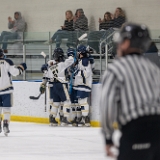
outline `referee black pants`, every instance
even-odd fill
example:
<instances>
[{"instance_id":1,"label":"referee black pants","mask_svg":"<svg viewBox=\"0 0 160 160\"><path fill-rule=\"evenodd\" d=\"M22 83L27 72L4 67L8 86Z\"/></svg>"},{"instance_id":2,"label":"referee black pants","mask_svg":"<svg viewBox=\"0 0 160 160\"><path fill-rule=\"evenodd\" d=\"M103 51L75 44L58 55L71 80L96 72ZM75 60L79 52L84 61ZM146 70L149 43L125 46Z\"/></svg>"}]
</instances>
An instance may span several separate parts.
<instances>
[{"instance_id":1,"label":"referee black pants","mask_svg":"<svg viewBox=\"0 0 160 160\"><path fill-rule=\"evenodd\" d=\"M160 160L160 116L156 116L146 116L130 122L126 125L122 127L122 136L120 140L120 143L118 160Z\"/></svg>"}]
</instances>

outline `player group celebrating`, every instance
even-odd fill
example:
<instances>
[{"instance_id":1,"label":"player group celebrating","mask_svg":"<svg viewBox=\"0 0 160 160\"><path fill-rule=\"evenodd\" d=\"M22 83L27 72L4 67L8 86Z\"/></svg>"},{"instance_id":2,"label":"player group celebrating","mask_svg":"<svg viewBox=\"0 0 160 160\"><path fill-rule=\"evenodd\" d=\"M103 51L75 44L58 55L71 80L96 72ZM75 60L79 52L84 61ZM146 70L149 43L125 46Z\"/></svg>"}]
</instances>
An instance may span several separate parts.
<instances>
[{"instance_id":1,"label":"player group celebrating","mask_svg":"<svg viewBox=\"0 0 160 160\"><path fill-rule=\"evenodd\" d=\"M91 54L94 50L92 48L81 45L76 49L70 47L67 51L67 58L65 58L64 51L60 48L56 48L53 52L53 60L49 60L47 64L42 65L41 70L43 73L43 80L40 89L42 95L45 91L47 85L49 88L49 100L50 98L49 121L51 126L57 126L58 122L55 120L59 110L60 124L62 126L83 126L90 127L89 109L88 98L90 94L92 85L92 71L94 68L94 60ZM23 71L27 69L26 63L22 63L16 67L11 60L6 58L2 50L0 48L0 134L2 131L1 123L2 121L2 110L4 115L3 126L4 134L7 136L10 131L9 126L12 103L12 98L13 88L11 75L12 76L22 75Z\"/></svg>"},{"instance_id":2,"label":"player group celebrating","mask_svg":"<svg viewBox=\"0 0 160 160\"><path fill-rule=\"evenodd\" d=\"M53 52L53 60L49 60L47 64L42 65L41 70L43 73L43 81L40 87L41 95L45 92L47 84L48 82L50 103L49 117L50 125L52 126L56 126L59 124L56 120L57 115L59 110L60 124L62 126L83 126L90 127L89 109L88 98L90 94L92 85L92 71L94 68L94 60L90 53L93 53L93 49L89 47L83 46L85 45L81 45L76 49L70 47L67 51L67 58L65 58L64 51L60 48L56 48Z\"/></svg>"}]
</instances>

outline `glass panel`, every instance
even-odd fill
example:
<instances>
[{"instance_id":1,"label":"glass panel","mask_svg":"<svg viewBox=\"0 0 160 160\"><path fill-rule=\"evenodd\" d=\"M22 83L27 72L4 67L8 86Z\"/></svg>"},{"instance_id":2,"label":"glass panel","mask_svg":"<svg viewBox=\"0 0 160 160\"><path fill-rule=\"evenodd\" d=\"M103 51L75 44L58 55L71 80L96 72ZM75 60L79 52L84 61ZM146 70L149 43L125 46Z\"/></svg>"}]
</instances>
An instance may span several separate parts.
<instances>
[{"instance_id":1,"label":"glass panel","mask_svg":"<svg viewBox=\"0 0 160 160\"><path fill-rule=\"evenodd\" d=\"M49 40L50 33L48 32L25 32L24 37L24 42L26 49L26 63L28 67L26 73L26 80L33 80L42 79L42 74L40 70L42 65L43 64L45 63L45 59L44 58L41 54L41 52L44 52L49 58L49 44L47 43Z\"/></svg>"},{"instance_id":2,"label":"glass panel","mask_svg":"<svg viewBox=\"0 0 160 160\"><path fill-rule=\"evenodd\" d=\"M41 42L39 43L44 43L44 42L49 40L49 34L51 33L47 32L24 32L24 42L27 43L36 43Z\"/></svg>"},{"instance_id":3,"label":"glass panel","mask_svg":"<svg viewBox=\"0 0 160 160\"><path fill-rule=\"evenodd\" d=\"M159 39L160 41L160 30L151 30L150 32L152 40L153 39Z\"/></svg>"},{"instance_id":4,"label":"glass panel","mask_svg":"<svg viewBox=\"0 0 160 160\"><path fill-rule=\"evenodd\" d=\"M25 44L26 61L28 68L26 72L26 80L39 80L42 78L42 74L40 70L41 66L45 63L45 59L43 57L40 53L43 51L47 56L47 60L49 60L49 58L52 54L54 49L57 47L61 47L64 51L65 54L69 46L70 47L77 48L77 44L83 44L87 46L89 46L88 45L94 49L94 53L93 56L95 60L95 68L93 78L96 81L98 81L100 77L100 73L102 73L105 69L106 65L106 61L105 48L107 43L108 49L108 53L109 55L108 60L109 64L112 60L113 56L112 55L116 53L116 50L113 43L113 36L114 30L110 29L106 31L63 31L61 30L49 32L30 32L20 33L18 34L22 36L18 39L14 39L8 42L8 55L7 53L8 58L11 58L16 65L20 64L23 60L23 48ZM151 35L152 39L156 42L158 49L160 49L160 30L151 30ZM77 39L81 36L85 34L83 33L87 33L87 37L86 37L78 43ZM23 80L23 76L22 75L12 79L16 80ZM102 52L102 56L98 53Z\"/></svg>"},{"instance_id":5,"label":"glass panel","mask_svg":"<svg viewBox=\"0 0 160 160\"><path fill-rule=\"evenodd\" d=\"M21 36L21 41L13 41L13 43L8 43L8 48L9 52L7 56L12 59L15 64L17 65L23 61L23 46L25 45L26 60L27 66L28 67L26 73L26 80L37 80L42 78L42 74L40 70L41 66L45 63L45 60L40 53L43 51L47 56L47 60L49 60L49 54L51 55L53 51L56 47L61 47L64 51L65 54L69 46L70 47L77 48L78 44L88 45L94 49L95 50L95 54L93 55L95 59L95 65L94 80L98 81L100 76L101 64L101 62L102 62L102 70L105 70L105 56L102 57L102 61L100 59L99 50L99 44L101 41L106 35L106 31L63 31L57 30L59 31L49 32L24 32L22 38ZM83 35L83 34L87 33L87 37L86 37L78 43L77 44L77 39ZM12 78L15 80L23 80L23 76L22 75L20 76ZM52 48L52 51L49 50L49 47ZM52 43L51 41L52 38ZM51 53L48 52L50 51Z\"/></svg>"}]
</instances>

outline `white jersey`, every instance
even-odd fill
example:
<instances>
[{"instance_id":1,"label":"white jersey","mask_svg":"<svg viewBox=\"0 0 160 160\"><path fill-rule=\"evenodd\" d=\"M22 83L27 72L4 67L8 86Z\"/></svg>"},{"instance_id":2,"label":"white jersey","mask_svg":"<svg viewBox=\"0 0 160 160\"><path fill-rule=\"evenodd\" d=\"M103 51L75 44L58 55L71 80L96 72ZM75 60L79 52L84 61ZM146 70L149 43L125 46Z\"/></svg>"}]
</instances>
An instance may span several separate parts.
<instances>
[{"instance_id":1,"label":"white jersey","mask_svg":"<svg viewBox=\"0 0 160 160\"><path fill-rule=\"evenodd\" d=\"M10 76L16 76L20 74L20 70L17 68L16 67L11 60L7 59L0 58L0 95L5 94L11 93L13 92L12 77Z\"/></svg>"},{"instance_id":2,"label":"white jersey","mask_svg":"<svg viewBox=\"0 0 160 160\"><path fill-rule=\"evenodd\" d=\"M77 90L88 92L91 92L92 82L92 64L91 66L89 58L82 58L79 63L78 66L78 73L75 77L74 85L74 89Z\"/></svg>"},{"instance_id":3,"label":"white jersey","mask_svg":"<svg viewBox=\"0 0 160 160\"><path fill-rule=\"evenodd\" d=\"M74 58L71 56L63 62L57 63L53 60L48 62L50 63L49 64L53 63L51 64L53 65L49 66L48 71L49 72L45 73L45 77L49 78L50 82L54 82L55 79L62 83L69 83L66 81L65 72L66 68L67 68L73 64L74 62Z\"/></svg>"}]
</instances>

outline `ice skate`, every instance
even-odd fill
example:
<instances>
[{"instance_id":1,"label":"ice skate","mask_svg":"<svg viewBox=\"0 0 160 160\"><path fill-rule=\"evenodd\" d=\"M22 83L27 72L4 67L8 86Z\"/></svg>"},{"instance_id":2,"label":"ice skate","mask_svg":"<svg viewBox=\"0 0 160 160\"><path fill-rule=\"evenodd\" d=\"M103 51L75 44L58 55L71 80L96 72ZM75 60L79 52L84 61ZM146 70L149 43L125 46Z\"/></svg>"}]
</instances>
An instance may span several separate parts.
<instances>
[{"instance_id":1,"label":"ice skate","mask_svg":"<svg viewBox=\"0 0 160 160\"><path fill-rule=\"evenodd\" d=\"M3 128L5 137L6 135L7 137L9 132L10 133L9 127L8 120L4 120L3 123Z\"/></svg>"},{"instance_id":2,"label":"ice skate","mask_svg":"<svg viewBox=\"0 0 160 160\"><path fill-rule=\"evenodd\" d=\"M82 117L77 120L78 124L78 127L83 127L85 125L85 121L83 117Z\"/></svg>"},{"instance_id":3,"label":"ice skate","mask_svg":"<svg viewBox=\"0 0 160 160\"><path fill-rule=\"evenodd\" d=\"M60 122L59 126L61 126L63 118L62 114L61 116L59 112Z\"/></svg>"},{"instance_id":4,"label":"ice skate","mask_svg":"<svg viewBox=\"0 0 160 160\"><path fill-rule=\"evenodd\" d=\"M54 115L51 115L49 116L50 126L58 126L58 122L54 119L56 118L52 116Z\"/></svg>"},{"instance_id":5,"label":"ice skate","mask_svg":"<svg viewBox=\"0 0 160 160\"><path fill-rule=\"evenodd\" d=\"M90 120L88 116L86 117L82 117L81 121L79 122L78 123L78 127L90 127Z\"/></svg>"},{"instance_id":6,"label":"ice skate","mask_svg":"<svg viewBox=\"0 0 160 160\"><path fill-rule=\"evenodd\" d=\"M67 120L67 117L63 117L61 124L61 126L64 126L62 127L67 126L72 126L72 123Z\"/></svg>"},{"instance_id":7,"label":"ice skate","mask_svg":"<svg viewBox=\"0 0 160 160\"><path fill-rule=\"evenodd\" d=\"M72 122L72 126L77 127L78 127L77 117L75 117L75 118Z\"/></svg>"},{"instance_id":8,"label":"ice skate","mask_svg":"<svg viewBox=\"0 0 160 160\"><path fill-rule=\"evenodd\" d=\"M90 119L88 115L86 118L85 116L85 125L86 127L90 127Z\"/></svg>"}]
</instances>

